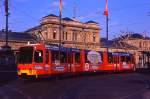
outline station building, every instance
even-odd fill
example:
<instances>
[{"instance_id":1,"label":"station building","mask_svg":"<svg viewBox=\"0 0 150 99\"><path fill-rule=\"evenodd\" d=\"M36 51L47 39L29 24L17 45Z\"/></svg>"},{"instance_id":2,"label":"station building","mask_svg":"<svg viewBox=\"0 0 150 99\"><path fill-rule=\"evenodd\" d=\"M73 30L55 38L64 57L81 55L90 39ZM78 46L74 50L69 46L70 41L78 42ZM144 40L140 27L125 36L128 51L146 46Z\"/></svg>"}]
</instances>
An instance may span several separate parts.
<instances>
[{"instance_id":1,"label":"station building","mask_svg":"<svg viewBox=\"0 0 150 99\"><path fill-rule=\"evenodd\" d=\"M98 23L93 21L81 22L74 18L67 18L69 17L62 18L61 23L61 35L59 29L60 24L59 17L53 14L50 14L50 15L43 17L41 21L39 26L32 28L26 31L28 33L32 35L40 36L37 38L41 38L41 41L45 41L49 43L53 43L57 44L60 43L64 46L67 47L80 48L89 49L100 50L100 36L99 34L101 29L99 24ZM61 42L59 41L61 38Z\"/></svg>"},{"instance_id":2,"label":"station building","mask_svg":"<svg viewBox=\"0 0 150 99\"><path fill-rule=\"evenodd\" d=\"M81 22L78 20L74 18L67 18L69 17L62 18L61 31L61 36L60 34L59 27L60 29L59 17L53 14L51 14L42 18L40 24L37 26L29 29L23 32L15 32L9 31L8 36L9 46L11 46L13 50L17 50L22 46L26 45L29 42L33 43L40 42L44 42L49 43L56 44L60 43L60 36L61 38L61 44L66 47L77 48L81 48L93 50L102 51L106 51L107 48L109 48L109 52L115 52L119 51L124 52L129 52L135 55L136 57L136 64L139 64L139 66L145 66L146 68L149 66L150 54L150 39L147 37L143 37L142 35L134 33L135 34L125 35L123 37L119 37L112 40L107 41L106 39L100 37L101 29L100 24L97 24L99 23L93 21ZM5 44L5 30L1 30L0 33L0 46L6 45Z\"/></svg>"},{"instance_id":3,"label":"station building","mask_svg":"<svg viewBox=\"0 0 150 99\"><path fill-rule=\"evenodd\" d=\"M135 52L137 63L137 67L142 68L150 68L150 37L148 37L144 36L139 33L131 33L133 34L128 33L127 34L121 37L121 40L119 37L118 41L120 41L124 43L128 44L137 48L137 50Z\"/></svg>"}]
</instances>

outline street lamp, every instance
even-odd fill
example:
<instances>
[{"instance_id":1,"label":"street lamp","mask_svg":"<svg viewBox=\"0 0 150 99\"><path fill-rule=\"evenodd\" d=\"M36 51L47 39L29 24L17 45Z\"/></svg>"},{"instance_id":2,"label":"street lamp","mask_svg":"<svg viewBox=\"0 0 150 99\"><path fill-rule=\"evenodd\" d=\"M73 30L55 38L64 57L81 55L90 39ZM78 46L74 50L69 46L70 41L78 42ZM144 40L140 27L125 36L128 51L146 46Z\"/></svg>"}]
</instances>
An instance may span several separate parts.
<instances>
[{"instance_id":1,"label":"street lamp","mask_svg":"<svg viewBox=\"0 0 150 99\"><path fill-rule=\"evenodd\" d=\"M10 48L12 47L8 46L8 21L9 13L8 0L5 0L5 9L6 23L5 32L6 36L5 37L6 43L3 47L2 45L3 50L4 50L8 51L12 49Z\"/></svg>"},{"instance_id":2,"label":"street lamp","mask_svg":"<svg viewBox=\"0 0 150 99\"><path fill-rule=\"evenodd\" d=\"M62 44L61 38L62 24L62 0L59 0L59 60L61 63L61 42Z\"/></svg>"}]
</instances>

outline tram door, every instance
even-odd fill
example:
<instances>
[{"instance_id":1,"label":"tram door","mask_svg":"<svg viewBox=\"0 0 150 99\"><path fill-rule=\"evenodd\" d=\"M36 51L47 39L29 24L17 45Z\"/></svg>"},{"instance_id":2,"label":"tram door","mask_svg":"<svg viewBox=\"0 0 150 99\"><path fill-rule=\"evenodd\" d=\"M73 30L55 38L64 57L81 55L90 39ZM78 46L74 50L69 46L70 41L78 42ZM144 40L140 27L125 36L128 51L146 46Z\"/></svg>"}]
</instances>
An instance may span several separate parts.
<instances>
[{"instance_id":1,"label":"tram door","mask_svg":"<svg viewBox=\"0 0 150 99\"><path fill-rule=\"evenodd\" d=\"M81 53L80 49L72 48L70 52L69 53L69 58L68 56L69 63L68 67L70 64L70 71L74 73L77 72L81 72L82 70L81 59L81 55L80 51Z\"/></svg>"},{"instance_id":2,"label":"tram door","mask_svg":"<svg viewBox=\"0 0 150 99\"><path fill-rule=\"evenodd\" d=\"M114 55L113 58L114 68L116 72L119 68L119 56L118 55Z\"/></svg>"},{"instance_id":3,"label":"tram door","mask_svg":"<svg viewBox=\"0 0 150 99\"><path fill-rule=\"evenodd\" d=\"M74 67L73 62L73 53L69 52L68 55L68 72L73 72L74 68L73 70Z\"/></svg>"},{"instance_id":4,"label":"tram door","mask_svg":"<svg viewBox=\"0 0 150 99\"><path fill-rule=\"evenodd\" d=\"M82 69L80 61L81 61L80 58L80 52L73 52L71 53L70 54L70 61L71 65L70 63L71 68L70 66L71 72L75 73L73 72L80 72Z\"/></svg>"},{"instance_id":5,"label":"tram door","mask_svg":"<svg viewBox=\"0 0 150 99\"><path fill-rule=\"evenodd\" d=\"M46 57L45 66L45 73L48 74L50 73L50 62L51 64L50 59L50 53L47 49L46 53Z\"/></svg>"}]
</instances>

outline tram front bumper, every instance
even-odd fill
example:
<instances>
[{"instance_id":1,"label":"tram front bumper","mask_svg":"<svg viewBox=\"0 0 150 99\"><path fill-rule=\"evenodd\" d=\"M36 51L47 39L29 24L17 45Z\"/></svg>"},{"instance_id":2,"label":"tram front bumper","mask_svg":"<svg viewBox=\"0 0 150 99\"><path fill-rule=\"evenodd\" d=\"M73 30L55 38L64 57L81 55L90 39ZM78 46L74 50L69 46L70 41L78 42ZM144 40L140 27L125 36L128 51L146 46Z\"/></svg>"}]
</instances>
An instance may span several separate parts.
<instances>
[{"instance_id":1,"label":"tram front bumper","mask_svg":"<svg viewBox=\"0 0 150 99\"><path fill-rule=\"evenodd\" d=\"M36 70L20 70L17 72L19 76L23 75L32 76L37 75Z\"/></svg>"}]
</instances>

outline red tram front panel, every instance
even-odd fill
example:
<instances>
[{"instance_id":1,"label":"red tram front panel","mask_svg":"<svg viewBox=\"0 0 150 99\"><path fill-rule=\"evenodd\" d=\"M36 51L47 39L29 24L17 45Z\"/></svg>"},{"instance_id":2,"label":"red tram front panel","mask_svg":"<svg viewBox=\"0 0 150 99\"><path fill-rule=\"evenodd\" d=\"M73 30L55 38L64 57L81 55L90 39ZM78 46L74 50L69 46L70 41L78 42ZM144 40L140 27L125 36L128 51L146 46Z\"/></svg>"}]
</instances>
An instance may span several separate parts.
<instances>
[{"instance_id":1,"label":"red tram front panel","mask_svg":"<svg viewBox=\"0 0 150 99\"><path fill-rule=\"evenodd\" d=\"M45 62L44 64L45 58L45 54L44 45L38 44L31 44L24 47L21 47L20 50L20 55L17 67L18 67L18 74L19 76L23 75L32 76L42 75L45 74Z\"/></svg>"}]
</instances>

